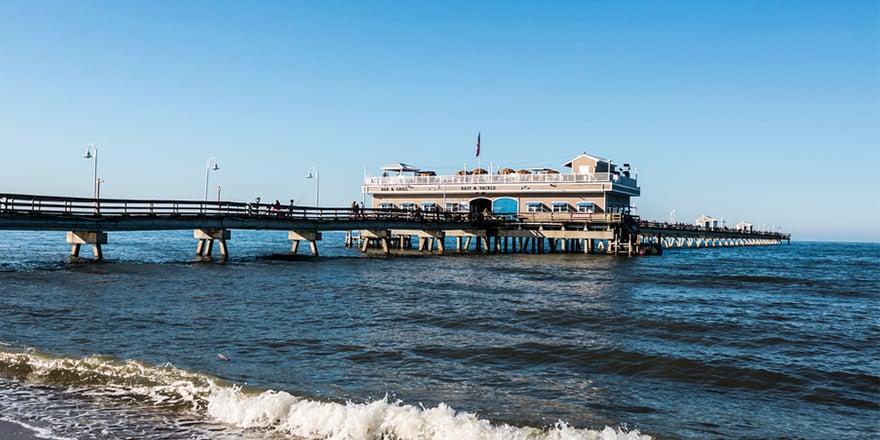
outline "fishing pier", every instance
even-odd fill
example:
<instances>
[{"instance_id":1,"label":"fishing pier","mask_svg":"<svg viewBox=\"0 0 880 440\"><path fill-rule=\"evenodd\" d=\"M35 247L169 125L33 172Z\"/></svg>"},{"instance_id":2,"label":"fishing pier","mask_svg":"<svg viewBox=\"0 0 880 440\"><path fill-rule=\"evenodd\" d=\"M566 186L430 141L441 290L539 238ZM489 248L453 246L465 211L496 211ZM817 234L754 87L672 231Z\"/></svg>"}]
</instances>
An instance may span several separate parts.
<instances>
[{"instance_id":1,"label":"fishing pier","mask_svg":"<svg viewBox=\"0 0 880 440\"><path fill-rule=\"evenodd\" d=\"M395 249L442 253L452 251L445 246L452 239L455 252L531 253L599 253L617 255L642 255L660 253L664 248L763 245L790 242L790 234L692 227L686 228L642 221L637 217L620 213L590 214L566 213L542 213L504 214L430 211L389 208L326 208L224 201L101 199L15 194L0 194L0 230L65 231L71 257L79 257L83 245L92 246L94 259L103 259L103 245L109 244L109 233L123 231L193 230L197 256L211 257L216 244L222 259L229 256L232 230L270 230L287 231L292 253L297 253L301 242L308 242L312 256L318 256L318 243L325 231L343 231L347 233L346 245L359 247L364 252L378 250L387 256Z\"/></svg>"}]
</instances>

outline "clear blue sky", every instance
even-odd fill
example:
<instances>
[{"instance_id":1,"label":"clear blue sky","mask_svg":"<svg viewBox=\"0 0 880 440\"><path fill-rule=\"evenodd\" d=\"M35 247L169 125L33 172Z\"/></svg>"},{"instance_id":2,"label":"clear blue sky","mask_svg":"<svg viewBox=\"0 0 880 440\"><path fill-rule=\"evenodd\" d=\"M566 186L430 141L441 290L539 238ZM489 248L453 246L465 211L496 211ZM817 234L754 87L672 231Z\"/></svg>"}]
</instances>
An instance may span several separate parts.
<instances>
[{"instance_id":1,"label":"clear blue sky","mask_svg":"<svg viewBox=\"0 0 880 440\"><path fill-rule=\"evenodd\" d=\"M691 222L704 213L734 224L740 221L783 228L800 240L880 241L880 83L878 1L560 1L552 2L392 1L5 1L0 3L0 192L91 196L93 162L82 157L88 143L97 145L103 197L202 199L207 159L215 156L221 169L211 173L212 194L220 184L224 200L277 199L314 203L314 181L305 178L310 166L319 169L322 206L345 206L359 199L364 167L374 176L383 164L400 161L445 173L476 164L473 140L482 132L481 165L555 167L583 152L637 166L643 195L635 201L643 218L666 220L675 208L676 220Z\"/></svg>"}]
</instances>

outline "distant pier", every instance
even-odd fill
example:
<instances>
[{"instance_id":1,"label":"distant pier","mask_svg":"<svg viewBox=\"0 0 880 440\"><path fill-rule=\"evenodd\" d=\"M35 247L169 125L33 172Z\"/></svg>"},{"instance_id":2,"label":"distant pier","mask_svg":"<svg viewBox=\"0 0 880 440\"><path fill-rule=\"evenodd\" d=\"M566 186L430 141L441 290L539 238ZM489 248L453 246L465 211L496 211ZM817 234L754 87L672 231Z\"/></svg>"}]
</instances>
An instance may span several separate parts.
<instances>
[{"instance_id":1,"label":"distant pier","mask_svg":"<svg viewBox=\"0 0 880 440\"><path fill-rule=\"evenodd\" d=\"M211 258L216 243L221 258L230 257L231 230L271 230L288 231L292 253L297 253L300 242L308 242L311 254L318 256L318 244L324 231L343 231L347 233L346 245L356 245L362 250L379 249L387 255L395 249L416 249L422 252L449 252L446 239L453 239L455 252L530 253L597 253L617 255L641 255L662 253L663 248L772 245L790 241L790 234L672 225L643 221L637 217L620 213L590 214L574 213L484 214L396 209L325 208L223 201L100 199L14 194L0 194L0 230L49 230L66 231L72 257L80 257L82 244L92 246L94 259L103 259L110 232L135 231L193 230L197 255Z\"/></svg>"}]
</instances>

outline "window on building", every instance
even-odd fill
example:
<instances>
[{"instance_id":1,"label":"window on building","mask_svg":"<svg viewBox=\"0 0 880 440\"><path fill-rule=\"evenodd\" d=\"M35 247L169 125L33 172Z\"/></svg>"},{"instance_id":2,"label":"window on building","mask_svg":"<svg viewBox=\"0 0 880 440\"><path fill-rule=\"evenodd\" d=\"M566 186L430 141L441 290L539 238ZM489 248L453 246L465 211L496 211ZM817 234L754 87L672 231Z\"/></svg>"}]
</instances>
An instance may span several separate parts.
<instances>
[{"instance_id":1,"label":"window on building","mask_svg":"<svg viewBox=\"0 0 880 440\"><path fill-rule=\"evenodd\" d=\"M526 204L527 208L527 212L545 212L545 208L543 203L541 202L527 202Z\"/></svg>"},{"instance_id":2,"label":"window on building","mask_svg":"<svg viewBox=\"0 0 880 440\"><path fill-rule=\"evenodd\" d=\"M551 205L552 208L552 212L570 212L570 208L568 203L566 202L552 202Z\"/></svg>"},{"instance_id":3,"label":"window on building","mask_svg":"<svg viewBox=\"0 0 880 440\"><path fill-rule=\"evenodd\" d=\"M508 197L500 197L502 198L495 199L492 203L492 212L496 214L516 214L519 210L519 205L516 199Z\"/></svg>"},{"instance_id":4,"label":"window on building","mask_svg":"<svg viewBox=\"0 0 880 440\"><path fill-rule=\"evenodd\" d=\"M591 214L595 212L595 207L593 202L586 201L582 201L577 203L577 212L580 213L589 213Z\"/></svg>"},{"instance_id":5,"label":"window on building","mask_svg":"<svg viewBox=\"0 0 880 440\"><path fill-rule=\"evenodd\" d=\"M395 208L395 207L394 203L390 203L384 202L386 203L381 203L379 204L379 208L384 209L391 209Z\"/></svg>"}]
</instances>

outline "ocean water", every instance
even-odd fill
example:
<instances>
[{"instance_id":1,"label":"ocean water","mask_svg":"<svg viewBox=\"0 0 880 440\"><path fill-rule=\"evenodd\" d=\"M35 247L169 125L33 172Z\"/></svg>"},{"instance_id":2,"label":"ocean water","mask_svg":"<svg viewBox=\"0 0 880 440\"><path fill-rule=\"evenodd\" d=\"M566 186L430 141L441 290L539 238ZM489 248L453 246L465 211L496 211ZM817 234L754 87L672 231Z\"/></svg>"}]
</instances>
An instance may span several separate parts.
<instances>
[{"instance_id":1,"label":"ocean water","mask_svg":"<svg viewBox=\"0 0 880 440\"><path fill-rule=\"evenodd\" d=\"M28 425L50 438L93 439L133 438L358 439L852 439L880 438L880 244L796 242L781 246L669 250L663 256L635 258L575 254L535 255L491 254L368 256L344 247L342 234L326 233L318 257L290 256L286 233L233 231L229 261L196 259L192 232L111 233L103 262L70 261L63 232L0 232L0 419Z\"/></svg>"}]
</instances>

